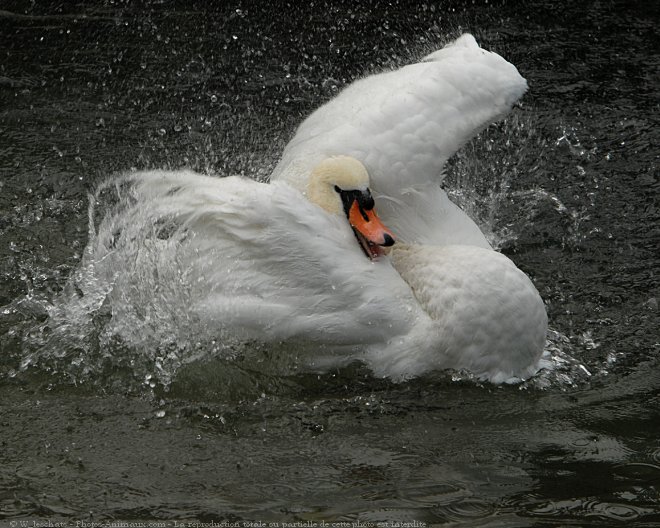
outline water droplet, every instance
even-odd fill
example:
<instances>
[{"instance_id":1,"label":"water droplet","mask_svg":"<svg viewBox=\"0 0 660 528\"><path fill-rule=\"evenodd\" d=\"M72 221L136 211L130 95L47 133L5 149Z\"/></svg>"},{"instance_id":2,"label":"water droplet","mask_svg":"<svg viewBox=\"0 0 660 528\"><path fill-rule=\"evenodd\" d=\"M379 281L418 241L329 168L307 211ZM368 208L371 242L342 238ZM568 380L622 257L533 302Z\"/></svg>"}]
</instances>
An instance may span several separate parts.
<instances>
[{"instance_id":1,"label":"water droplet","mask_svg":"<svg viewBox=\"0 0 660 528\"><path fill-rule=\"evenodd\" d=\"M642 305L643 307L649 309L647 310L657 311L659 306L657 298L653 297L652 297L645 301Z\"/></svg>"},{"instance_id":2,"label":"water droplet","mask_svg":"<svg viewBox=\"0 0 660 528\"><path fill-rule=\"evenodd\" d=\"M163 418L166 414L165 410L158 410L155 414L156 417L159 418Z\"/></svg>"},{"instance_id":3,"label":"water droplet","mask_svg":"<svg viewBox=\"0 0 660 528\"><path fill-rule=\"evenodd\" d=\"M216 103L218 99L216 95L214 94L212 95L211 95L210 99L212 103Z\"/></svg>"},{"instance_id":4,"label":"water droplet","mask_svg":"<svg viewBox=\"0 0 660 528\"><path fill-rule=\"evenodd\" d=\"M580 363L579 368L585 374L590 377L591 375L590 371L583 365L581 364Z\"/></svg>"}]
</instances>

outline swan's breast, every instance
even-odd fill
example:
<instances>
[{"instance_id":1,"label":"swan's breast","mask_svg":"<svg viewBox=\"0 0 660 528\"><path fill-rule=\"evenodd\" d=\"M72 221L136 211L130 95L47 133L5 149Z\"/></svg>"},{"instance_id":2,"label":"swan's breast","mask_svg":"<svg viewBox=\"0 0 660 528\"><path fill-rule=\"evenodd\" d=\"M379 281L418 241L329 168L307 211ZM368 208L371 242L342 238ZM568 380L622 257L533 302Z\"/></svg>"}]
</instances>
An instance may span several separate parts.
<instances>
[{"instance_id":1,"label":"swan's breast","mask_svg":"<svg viewBox=\"0 0 660 528\"><path fill-rule=\"evenodd\" d=\"M491 250L470 246L401 246L392 250L391 257L394 266L411 288L421 306L433 320L438 334L438 348L447 363L466 368L490 378L495 371L516 375L537 361L542 353L546 335L547 319L544 304L531 280L504 255Z\"/></svg>"}]
</instances>

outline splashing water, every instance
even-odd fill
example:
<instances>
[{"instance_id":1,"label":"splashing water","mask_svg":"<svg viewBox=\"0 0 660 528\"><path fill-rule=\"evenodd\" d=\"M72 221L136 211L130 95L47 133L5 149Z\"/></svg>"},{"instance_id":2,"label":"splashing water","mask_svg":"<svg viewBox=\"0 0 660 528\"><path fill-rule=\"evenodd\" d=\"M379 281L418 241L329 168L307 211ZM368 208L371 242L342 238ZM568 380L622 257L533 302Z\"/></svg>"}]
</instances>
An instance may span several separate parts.
<instances>
[{"instance_id":1,"label":"splashing water","mask_svg":"<svg viewBox=\"0 0 660 528\"><path fill-rule=\"evenodd\" d=\"M565 135L555 142L550 140L541 126L531 117L514 111L510 117L488 128L457 153L448 165L448 173L444 183L449 197L472 217L495 249L501 249L514 244L525 230L527 225L548 222L547 215L555 215L569 234L566 243L577 244L582 236L581 222L587 214L584 208L576 209L566 206L556 194L543 188L546 174L544 166L556 148L568 141ZM571 149L584 154L584 150L577 149L571 144Z\"/></svg>"},{"instance_id":2,"label":"splashing water","mask_svg":"<svg viewBox=\"0 0 660 528\"><path fill-rule=\"evenodd\" d=\"M203 332L195 313L187 309L194 291L189 272L179 249L187 234L164 217L154 221L151 210L136 208L130 185L130 175L107 180L90 199L89 212L89 240L80 266L71 277L62 294L47 307L48 319L31 332L26 340L32 352L23 358L22 369L36 365L67 376L77 383L96 382L121 372L125 377L153 387L157 384L167 386L178 369L184 364L202 357L229 356L233 353L218 333Z\"/></svg>"}]
</instances>

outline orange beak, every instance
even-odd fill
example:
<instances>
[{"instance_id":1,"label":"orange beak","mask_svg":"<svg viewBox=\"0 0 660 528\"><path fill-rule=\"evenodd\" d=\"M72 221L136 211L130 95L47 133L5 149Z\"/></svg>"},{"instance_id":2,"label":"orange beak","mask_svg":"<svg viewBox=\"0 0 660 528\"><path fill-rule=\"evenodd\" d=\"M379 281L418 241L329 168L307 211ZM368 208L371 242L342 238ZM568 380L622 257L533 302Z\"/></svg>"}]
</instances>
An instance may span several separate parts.
<instances>
[{"instance_id":1,"label":"orange beak","mask_svg":"<svg viewBox=\"0 0 660 528\"><path fill-rule=\"evenodd\" d=\"M351 205L348 216L349 222L353 228L359 241L365 252L370 258L374 258L383 254L382 246L392 246L395 242L393 233L385 226L376 214L374 209L366 210L360 206L357 200Z\"/></svg>"}]
</instances>

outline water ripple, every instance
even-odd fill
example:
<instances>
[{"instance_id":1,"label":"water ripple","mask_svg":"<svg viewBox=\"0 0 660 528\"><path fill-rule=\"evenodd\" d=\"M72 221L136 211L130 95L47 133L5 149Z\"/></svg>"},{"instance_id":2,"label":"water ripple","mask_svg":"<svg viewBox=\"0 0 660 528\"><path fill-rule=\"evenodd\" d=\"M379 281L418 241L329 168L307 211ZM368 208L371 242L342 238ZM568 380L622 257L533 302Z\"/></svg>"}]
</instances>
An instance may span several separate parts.
<instances>
[{"instance_id":1,"label":"water ripple","mask_svg":"<svg viewBox=\"0 0 660 528\"><path fill-rule=\"evenodd\" d=\"M660 464L660 447L651 452L651 456L652 460Z\"/></svg>"},{"instance_id":2,"label":"water ripple","mask_svg":"<svg viewBox=\"0 0 660 528\"><path fill-rule=\"evenodd\" d=\"M467 519L481 519L492 515L495 511L494 506L488 502L475 498L466 498L433 508L433 513L439 517L447 521L457 521Z\"/></svg>"},{"instance_id":3,"label":"water ripple","mask_svg":"<svg viewBox=\"0 0 660 528\"><path fill-rule=\"evenodd\" d=\"M617 475L628 479L639 480L647 482L654 481L660 481L660 465L656 465L648 463L635 462L637 463L629 463L616 467L614 471ZM660 448L652 456L656 457L660 456Z\"/></svg>"},{"instance_id":4,"label":"water ripple","mask_svg":"<svg viewBox=\"0 0 660 528\"><path fill-rule=\"evenodd\" d=\"M537 517L570 518L585 518L594 517L622 522L628 522L649 514L654 513L649 509L622 503L605 502L597 500L587 499L569 499L567 500L545 502L529 510L530 515Z\"/></svg>"}]
</instances>

